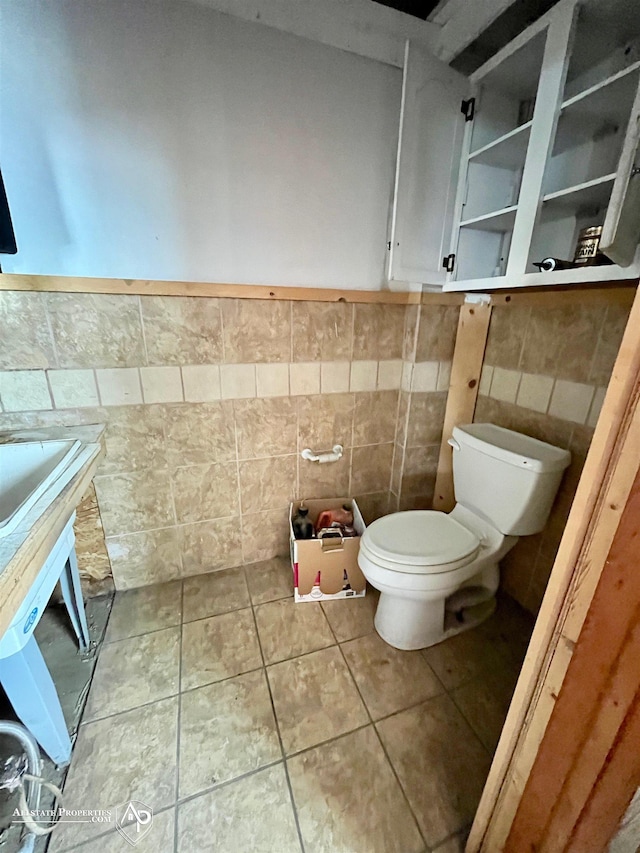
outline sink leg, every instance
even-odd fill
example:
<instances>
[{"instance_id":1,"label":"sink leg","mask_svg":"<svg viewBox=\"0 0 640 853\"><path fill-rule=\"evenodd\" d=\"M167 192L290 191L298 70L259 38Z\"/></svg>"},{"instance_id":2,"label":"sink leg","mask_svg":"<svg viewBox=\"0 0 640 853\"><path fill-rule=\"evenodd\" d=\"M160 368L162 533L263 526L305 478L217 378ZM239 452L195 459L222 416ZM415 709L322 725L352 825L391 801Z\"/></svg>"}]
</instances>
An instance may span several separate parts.
<instances>
[{"instance_id":1,"label":"sink leg","mask_svg":"<svg viewBox=\"0 0 640 853\"><path fill-rule=\"evenodd\" d=\"M6 658L0 660L0 681L16 713L23 724L29 730L52 761L58 765L68 765L71 754L71 742L56 689L33 634L22 650Z\"/></svg>"},{"instance_id":2,"label":"sink leg","mask_svg":"<svg viewBox=\"0 0 640 853\"><path fill-rule=\"evenodd\" d=\"M80 651L85 652L89 649L90 639L81 587L75 548L72 548L60 577L60 581L63 598L69 614L74 630L79 641Z\"/></svg>"}]
</instances>

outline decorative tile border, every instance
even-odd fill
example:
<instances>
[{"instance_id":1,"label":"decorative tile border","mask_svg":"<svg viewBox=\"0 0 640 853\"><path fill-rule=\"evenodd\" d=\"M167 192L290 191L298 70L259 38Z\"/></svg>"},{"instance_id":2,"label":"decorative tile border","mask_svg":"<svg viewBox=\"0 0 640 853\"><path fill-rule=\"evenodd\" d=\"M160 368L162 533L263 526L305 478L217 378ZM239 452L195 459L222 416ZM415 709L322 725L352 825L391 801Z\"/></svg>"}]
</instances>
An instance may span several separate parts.
<instances>
[{"instance_id":1,"label":"decorative tile border","mask_svg":"<svg viewBox=\"0 0 640 853\"><path fill-rule=\"evenodd\" d=\"M606 387L558 379L544 375L533 374L491 366L484 364L479 389L479 393L498 401L510 403L542 414L546 414L576 424L595 427L604 399Z\"/></svg>"},{"instance_id":2,"label":"decorative tile border","mask_svg":"<svg viewBox=\"0 0 640 853\"><path fill-rule=\"evenodd\" d=\"M392 390L429 392L448 389L451 363L434 361L414 363L393 359L377 361L227 364L83 369L13 370L0 371L0 411L7 413L90 407L183 402L211 402L221 400Z\"/></svg>"}]
</instances>

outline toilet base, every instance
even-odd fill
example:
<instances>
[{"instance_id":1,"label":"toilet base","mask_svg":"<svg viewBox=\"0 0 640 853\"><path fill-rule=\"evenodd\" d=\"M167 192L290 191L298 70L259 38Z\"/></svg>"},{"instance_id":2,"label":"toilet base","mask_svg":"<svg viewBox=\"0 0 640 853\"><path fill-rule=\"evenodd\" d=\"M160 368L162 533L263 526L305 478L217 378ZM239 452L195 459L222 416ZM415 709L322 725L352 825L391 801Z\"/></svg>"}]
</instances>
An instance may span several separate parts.
<instances>
[{"instance_id":1,"label":"toilet base","mask_svg":"<svg viewBox=\"0 0 640 853\"><path fill-rule=\"evenodd\" d=\"M381 638L390 645L401 650L418 650L435 645L455 635L475 627L492 615L496 607L495 596L469 608L463 621L459 622L449 613L445 613L445 600L426 601L394 596L388 593L381 592L374 620L375 629Z\"/></svg>"}]
</instances>

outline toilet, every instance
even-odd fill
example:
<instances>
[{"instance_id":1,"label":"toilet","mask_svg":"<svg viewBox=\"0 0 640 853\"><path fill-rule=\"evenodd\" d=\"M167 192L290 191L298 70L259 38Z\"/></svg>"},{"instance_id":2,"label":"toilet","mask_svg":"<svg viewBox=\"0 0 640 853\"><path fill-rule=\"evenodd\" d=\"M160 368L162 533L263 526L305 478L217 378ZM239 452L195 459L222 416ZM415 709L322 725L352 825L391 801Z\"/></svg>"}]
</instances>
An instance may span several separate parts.
<instances>
[{"instance_id":1,"label":"toilet","mask_svg":"<svg viewBox=\"0 0 640 853\"><path fill-rule=\"evenodd\" d=\"M478 624L494 612L499 578L498 564L520 537L540 532L544 527L563 474L571 459L569 452L525 435L491 424L486 423L455 427L449 443L453 449L453 475L456 505L450 513L423 510L398 512L378 519L367 528L361 538L358 562L368 582L381 593L375 617L375 629L387 643L399 649L410 650L425 648Z\"/></svg>"}]
</instances>

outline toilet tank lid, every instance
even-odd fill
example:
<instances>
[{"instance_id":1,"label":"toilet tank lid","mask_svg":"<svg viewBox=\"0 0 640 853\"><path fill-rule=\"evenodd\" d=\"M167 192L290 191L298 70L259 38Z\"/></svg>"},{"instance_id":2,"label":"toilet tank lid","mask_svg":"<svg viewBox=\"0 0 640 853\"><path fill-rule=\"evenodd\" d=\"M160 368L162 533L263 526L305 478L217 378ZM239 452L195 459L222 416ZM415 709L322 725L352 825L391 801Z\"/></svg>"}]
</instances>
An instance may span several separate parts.
<instances>
[{"instance_id":1,"label":"toilet tank lid","mask_svg":"<svg viewBox=\"0 0 640 853\"><path fill-rule=\"evenodd\" d=\"M570 463L571 455L568 451L526 435L489 423L476 423L453 428L453 438L458 442L509 464L530 470L536 473L544 473L564 470Z\"/></svg>"}]
</instances>

